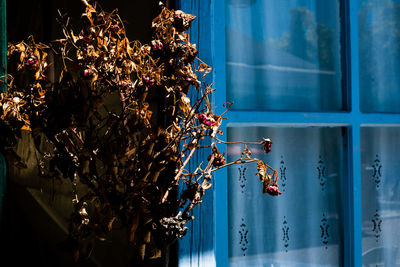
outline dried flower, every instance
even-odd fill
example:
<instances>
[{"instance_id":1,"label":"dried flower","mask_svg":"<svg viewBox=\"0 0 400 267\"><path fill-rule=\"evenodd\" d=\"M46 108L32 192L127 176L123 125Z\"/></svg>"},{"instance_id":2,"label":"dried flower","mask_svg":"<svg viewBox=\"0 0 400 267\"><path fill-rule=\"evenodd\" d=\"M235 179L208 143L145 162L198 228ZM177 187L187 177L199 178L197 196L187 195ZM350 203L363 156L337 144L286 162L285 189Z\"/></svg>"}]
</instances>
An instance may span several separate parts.
<instances>
[{"instance_id":1,"label":"dried flower","mask_svg":"<svg viewBox=\"0 0 400 267\"><path fill-rule=\"evenodd\" d=\"M269 153L271 151L271 147L272 143L271 139L267 138L263 138L262 145L265 153Z\"/></svg>"},{"instance_id":2,"label":"dried flower","mask_svg":"<svg viewBox=\"0 0 400 267\"><path fill-rule=\"evenodd\" d=\"M182 11L180 10L176 10L174 13L174 26L177 30L178 32L182 32L186 30L190 27L191 23L195 18L195 16L190 14L186 14Z\"/></svg>"},{"instance_id":3,"label":"dried flower","mask_svg":"<svg viewBox=\"0 0 400 267\"><path fill-rule=\"evenodd\" d=\"M41 74L40 73L39 80L41 81L45 81L43 82L47 81L47 77L45 75Z\"/></svg>"},{"instance_id":4,"label":"dried flower","mask_svg":"<svg viewBox=\"0 0 400 267\"><path fill-rule=\"evenodd\" d=\"M110 27L111 31L116 32L114 33L118 33L121 28L119 26L115 25L114 25Z\"/></svg>"},{"instance_id":5,"label":"dried flower","mask_svg":"<svg viewBox=\"0 0 400 267\"><path fill-rule=\"evenodd\" d=\"M84 73L84 77L91 77L94 73L95 72L91 69L85 69L83 75Z\"/></svg>"},{"instance_id":6,"label":"dried flower","mask_svg":"<svg viewBox=\"0 0 400 267\"><path fill-rule=\"evenodd\" d=\"M155 85L154 84L154 81L150 78L146 76L143 76L142 79L144 84L151 86Z\"/></svg>"},{"instance_id":7,"label":"dried flower","mask_svg":"<svg viewBox=\"0 0 400 267\"><path fill-rule=\"evenodd\" d=\"M221 166L225 164L225 158L222 156L223 157L214 159L213 166L216 167L217 167Z\"/></svg>"},{"instance_id":8,"label":"dried flower","mask_svg":"<svg viewBox=\"0 0 400 267\"><path fill-rule=\"evenodd\" d=\"M225 164L226 163L225 158L224 156L225 152L222 154L214 154L214 159L212 165L215 167L219 167ZM213 155L209 155L208 158L208 160L210 160L212 156Z\"/></svg>"},{"instance_id":9,"label":"dried flower","mask_svg":"<svg viewBox=\"0 0 400 267\"><path fill-rule=\"evenodd\" d=\"M281 191L280 193L278 185L274 185L264 184L263 192L264 194L267 193L272 196L277 196L281 194Z\"/></svg>"},{"instance_id":10,"label":"dried flower","mask_svg":"<svg viewBox=\"0 0 400 267\"><path fill-rule=\"evenodd\" d=\"M125 81L121 81L117 84L119 85L121 89L125 89L129 88L132 84L133 83L129 80L123 80Z\"/></svg>"},{"instance_id":11,"label":"dried flower","mask_svg":"<svg viewBox=\"0 0 400 267\"><path fill-rule=\"evenodd\" d=\"M28 67L36 65L38 62L38 61L37 57L33 56L26 58L24 58L23 63L24 65Z\"/></svg>"},{"instance_id":12,"label":"dried flower","mask_svg":"<svg viewBox=\"0 0 400 267\"><path fill-rule=\"evenodd\" d=\"M202 113L198 114L197 116L200 123L205 125L209 127L214 126L216 124L215 120L211 117L209 117Z\"/></svg>"},{"instance_id":13,"label":"dried flower","mask_svg":"<svg viewBox=\"0 0 400 267\"><path fill-rule=\"evenodd\" d=\"M212 166L217 167L219 167L225 164L226 162L224 155L225 155L225 152L221 154L215 145L212 150L212 155L211 153L208 157L208 161L209 161L214 157L213 159Z\"/></svg>"},{"instance_id":14,"label":"dried flower","mask_svg":"<svg viewBox=\"0 0 400 267\"><path fill-rule=\"evenodd\" d=\"M159 40L154 40L150 43L152 44L152 49L155 50L162 50L164 46L162 42Z\"/></svg>"}]
</instances>

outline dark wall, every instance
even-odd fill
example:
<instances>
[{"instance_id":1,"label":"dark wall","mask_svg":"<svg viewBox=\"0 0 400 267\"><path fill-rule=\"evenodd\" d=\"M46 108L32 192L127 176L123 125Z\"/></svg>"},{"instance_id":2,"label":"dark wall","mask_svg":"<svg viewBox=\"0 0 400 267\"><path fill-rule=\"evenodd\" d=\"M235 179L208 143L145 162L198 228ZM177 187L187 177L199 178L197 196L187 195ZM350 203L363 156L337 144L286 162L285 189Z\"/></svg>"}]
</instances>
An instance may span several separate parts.
<instances>
[{"instance_id":1,"label":"dark wall","mask_svg":"<svg viewBox=\"0 0 400 267\"><path fill-rule=\"evenodd\" d=\"M4 217L0 229L0 238L5 248L0 251L3 262L10 262L10 266L38 265L44 267L51 266L98 266L93 261L85 260L77 264L72 261L72 255L63 251L43 237L43 231L48 232L50 236L56 236L63 235L53 222L46 220L48 216L30 196L24 188L8 180L7 190L5 194ZM7 0L7 37L9 42L16 42L26 39L29 35L33 35L36 41L47 43L52 40L63 37L62 32L56 19L59 10L70 17L73 24L79 29L81 14L84 10L84 5L78 0ZM100 0L99 3L103 10L111 11L118 7L120 16L126 23L128 37L131 41L137 39L144 43L151 41L151 21L159 12L158 4L160 0ZM151 266L176 266L176 247L172 247L170 253L169 264L159 261L154 261ZM123 266L116 264L117 258L113 258L113 251L102 248L105 260L99 266L112 266L105 263L111 260L116 259L113 266ZM121 255L121 262L130 256ZM126 253L127 249L124 247L121 254ZM38 231L38 224L43 226ZM134 262L129 266L135 266Z\"/></svg>"},{"instance_id":2,"label":"dark wall","mask_svg":"<svg viewBox=\"0 0 400 267\"><path fill-rule=\"evenodd\" d=\"M67 14L72 20L73 25L79 24L81 14L84 10L84 6L80 0L7 0L7 34L9 42L15 42L24 39L29 35L33 35L37 41L47 42L53 39L62 37L62 33L56 19L58 15L57 9L63 14ZM111 0L100 0L98 2L102 9L106 11L111 11L117 8L122 19L126 22L128 38L131 40L138 39L143 43L147 42L151 40L151 21L159 12L158 4L159 0Z\"/></svg>"}]
</instances>

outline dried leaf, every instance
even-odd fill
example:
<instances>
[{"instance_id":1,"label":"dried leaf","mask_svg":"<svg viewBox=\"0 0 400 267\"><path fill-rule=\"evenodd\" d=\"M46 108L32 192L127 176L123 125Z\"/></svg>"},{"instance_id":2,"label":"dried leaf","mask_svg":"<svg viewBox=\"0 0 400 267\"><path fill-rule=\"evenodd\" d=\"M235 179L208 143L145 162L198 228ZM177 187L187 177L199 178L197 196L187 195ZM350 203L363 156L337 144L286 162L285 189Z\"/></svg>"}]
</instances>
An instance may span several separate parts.
<instances>
[{"instance_id":1,"label":"dried leaf","mask_svg":"<svg viewBox=\"0 0 400 267\"><path fill-rule=\"evenodd\" d=\"M268 180L267 173L267 167L265 163L263 161L259 160L257 162L257 175L259 175L260 181L264 182L264 181Z\"/></svg>"},{"instance_id":2,"label":"dried leaf","mask_svg":"<svg viewBox=\"0 0 400 267\"><path fill-rule=\"evenodd\" d=\"M139 217L140 219L139 215L141 214L137 213L133 215L133 218L131 223L130 234L130 242L134 242L135 238L135 233L138 227L139 223Z\"/></svg>"},{"instance_id":3,"label":"dried leaf","mask_svg":"<svg viewBox=\"0 0 400 267\"><path fill-rule=\"evenodd\" d=\"M36 57L40 62L41 59L40 54L38 49L35 49L34 52L34 56L36 56Z\"/></svg>"},{"instance_id":4,"label":"dried leaf","mask_svg":"<svg viewBox=\"0 0 400 267\"><path fill-rule=\"evenodd\" d=\"M23 52L25 52L25 46L23 42L21 42L16 45L15 46L18 50L18 51L22 53Z\"/></svg>"},{"instance_id":5,"label":"dried leaf","mask_svg":"<svg viewBox=\"0 0 400 267\"><path fill-rule=\"evenodd\" d=\"M211 72L212 68L206 64L202 62L197 69L198 72L203 73L202 79L203 78L207 75L207 74Z\"/></svg>"},{"instance_id":6,"label":"dried leaf","mask_svg":"<svg viewBox=\"0 0 400 267\"><path fill-rule=\"evenodd\" d=\"M32 131L32 129L27 125L23 125L21 128L21 130Z\"/></svg>"}]
</instances>

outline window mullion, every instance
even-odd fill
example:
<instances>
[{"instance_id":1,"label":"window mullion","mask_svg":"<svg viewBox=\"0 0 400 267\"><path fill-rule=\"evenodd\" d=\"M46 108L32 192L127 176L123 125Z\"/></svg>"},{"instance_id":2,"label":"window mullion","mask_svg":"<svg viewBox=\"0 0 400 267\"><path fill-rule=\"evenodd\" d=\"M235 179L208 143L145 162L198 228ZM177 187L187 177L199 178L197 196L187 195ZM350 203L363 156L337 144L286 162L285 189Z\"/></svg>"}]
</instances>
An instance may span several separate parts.
<instances>
[{"instance_id":1,"label":"window mullion","mask_svg":"<svg viewBox=\"0 0 400 267\"><path fill-rule=\"evenodd\" d=\"M358 0L348 0L349 13L348 17L350 29L349 39L350 53L349 68L351 75L350 79L351 83L351 111L352 120L351 153L351 170L348 183L347 182L348 190L348 206L347 215L349 215L347 222L349 224L347 230L348 241L346 239L345 254L345 266L352 267L362 267L362 243L361 220L361 157L360 126L362 122L362 115L360 112L360 103L359 70L359 66L358 62L359 58L358 35Z\"/></svg>"},{"instance_id":2,"label":"window mullion","mask_svg":"<svg viewBox=\"0 0 400 267\"><path fill-rule=\"evenodd\" d=\"M222 105L226 102L226 90L225 43L225 0L220 0L218 1L212 1L211 14L211 24L213 30L211 38L211 42L213 46L212 56L212 60L214 64L213 75L215 88L217 88L214 94L215 98L211 100L216 108L216 114L221 114L224 110ZM219 171L218 177L215 181L215 210L214 208L215 216L215 250L216 266L221 267L229 267L228 258L228 193L227 168ZM225 133L221 138L226 141L226 124L222 124L221 130ZM226 151L226 144L218 148L222 151Z\"/></svg>"}]
</instances>

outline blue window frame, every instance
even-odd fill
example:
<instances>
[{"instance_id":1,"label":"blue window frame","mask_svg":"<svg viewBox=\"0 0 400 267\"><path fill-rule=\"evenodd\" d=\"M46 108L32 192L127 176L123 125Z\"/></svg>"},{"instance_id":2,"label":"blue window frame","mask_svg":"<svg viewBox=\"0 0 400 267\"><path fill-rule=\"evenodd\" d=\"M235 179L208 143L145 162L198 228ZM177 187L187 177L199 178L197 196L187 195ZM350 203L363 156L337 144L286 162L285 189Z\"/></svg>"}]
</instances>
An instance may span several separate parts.
<instances>
[{"instance_id":1,"label":"blue window frame","mask_svg":"<svg viewBox=\"0 0 400 267\"><path fill-rule=\"evenodd\" d=\"M323 217L316 223L312 222L302 231L319 231L320 241L336 244L338 256L320 264L302 259L297 262L295 256L287 266L398 266L400 255L397 248L395 227L400 208L397 196L400 192L397 171L399 165L397 144L400 140L400 127L399 106L400 82L398 78L400 38L396 30L400 20L400 2L396 0L337 0L321 1L281 0L216 0L212 1L178 1L178 8L197 14L199 24L194 24L194 32L200 45L200 52L207 56L214 69L212 78L217 89L214 100L217 114L223 112L222 103L234 100L236 106L228 113L229 123L222 128L227 139L274 136L273 150L266 158L281 174L286 169L288 178L284 194L273 200L260 194L254 197L251 167L247 168L248 177L243 180L244 167L219 171L214 182L214 196L210 197L198 213L191 232L180 244L180 266L210 266L215 261L216 266L258 266L261 262L267 266L279 266L279 257L268 253L265 261L241 261L240 257L257 258L259 254L275 248L261 243L256 247L252 243L258 234L266 238L266 242L281 239L276 245L284 251L286 226L290 225L289 236L300 241L289 244L291 248L313 246L313 242L302 244L303 237L294 229L299 222L273 209L280 201L290 209L290 205L301 200L289 186L289 170L282 163L292 164L291 179L302 175L290 161L307 153L301 166L314 172L314 183L317 177L317 187L305 179L306 188L316 188L304 198L323 203L317 207L310 204L310 209ZM291 46L279 39L281 52L270 46L277 43L266 41L259 33L272 37L283 36L268 28L267 21L277 28L290 26L290 17L282 13L285 8L309 7L313 3L315 7L312 22L331 25L331 39L334 43L330 51L334 56L328 61L293 53ZM244 221L233 222L235 213L251 213L244 208L259 205L259 214L269 211L276 216L278 223L271 221L271 217L256 218L258 214L243 217ZM249 46L238 45L246 36L232 33L232 25L241 31L248 31L255 41ZM294 43L307 51L307 47L319 47L322 43L311 38L307 44L300 36ZM314 147L310 153L289 140L311 135L314 140L303 142L306 147ZM220 150L228 151L228 156L234 157L235 148L222 146ZM214 230L201 228L201 224L214 223ZM263 2L268 9L248 7ZM321 24L312 29L330 33ZM235 12L247 16L243 25ZM298 13L309 14L308 10L297 8ZM323 233L329 223L329 238ZM230 11L228 5L234 5L238 10ZM269 18L279 16L275 24ZM284 69L278 67L283 62L287 64ZM338 219L332 221L332 210ZM327 205L331 200L335 203L334 207ZM206 239L207 245L197 245ZM329 192L321 194L322 187ZM242 193L242 186L246 186L246 192ZM286 71L286 76L281 74L282 69ZM332 163L331 158L340 160ZM307 90L308 94L298 95ZM244 73L247 79L241 79ZM336 174L336 180L330 180Z\"/></svg>"},{"instance_id":2,"label":"blue window frame","mask_svg":"<svg viewBox=\"0 0 400 267\"><path fill-rule=\"evenodd\" d=\"M341 70L344 77L340 85L343 93L342 108L313 109L305 111L298 107L291 111L273 107L269 110L265 110L256 102L253 108L245 105L229 112L229 123L223 131L250 125L255 127L274 128L276 124L292 127L304 126L321 127L340 127L348 130L346 137L348 143L345 174L342 178L343 186L340 191L343 207L342 215L343 237L342 257L335 266L368 266L373 263L377 266L397 266L396 258L399 254L394 239L389 237L395 233L394 226L395 222L388 216L382 218L384 212L392 212L397 214L398 208L394 197L387 196L386 191L392 196L399 194L395 173L397 153L393 147L395 143L400 141L398 127L400 122L398 112L397 96L400 92L396 74L398 58L397 52L400 47L397 42L397 35L385 36L385 31L377 32L381 28L390 24L389 32L399 23L397 15L398 1L385 1L384 8L381 1L348 0L340 2L340 20ZM226 64L227 58L226 17L226 6L228 2L238 4L241 8L259 1L226 1L214 1L213 27L214 65L215 69L216 103L218 107L232 96L227 89L227 79L232 79L232 65ZM216 182L215 208L216 220L215 232L216 236L215 251L217 266L236 266L228 261L231 256L228 247L236 240L228 235L231 227L229 218L233 208L229 202L231 191L230 183L234 176L229 174L227 169L226 173L220 173ZM376 34L381 39L366 44L366 35L373 39ZM393 52L389 55L385 54L383 43ZM369 84L373 81L380 87L376 90ZM383 160L386 160L386 174L382 170ZM376 185L385 180L381 185L382 191L377 191ZM372 54L371 63L364 53ZM270 231L282 232L279 227ZM371 239L376 239L376 244L371 244ZM260 229L270 225L259 225ZM278 1L288 3L297 1ZM286 266L302 266L294 264ZM258 56L261 51L255 51Z\"/></svg>"}]
</instances>

